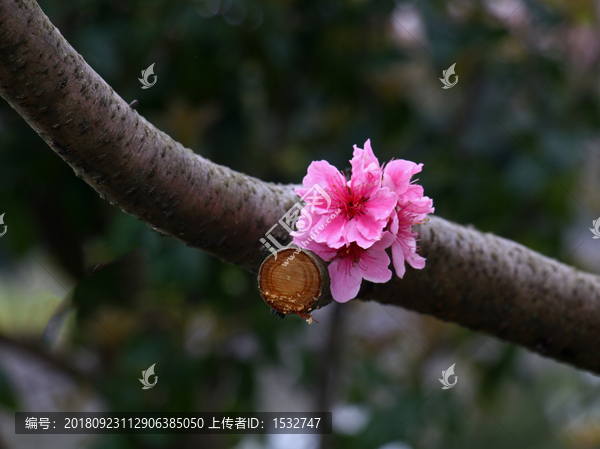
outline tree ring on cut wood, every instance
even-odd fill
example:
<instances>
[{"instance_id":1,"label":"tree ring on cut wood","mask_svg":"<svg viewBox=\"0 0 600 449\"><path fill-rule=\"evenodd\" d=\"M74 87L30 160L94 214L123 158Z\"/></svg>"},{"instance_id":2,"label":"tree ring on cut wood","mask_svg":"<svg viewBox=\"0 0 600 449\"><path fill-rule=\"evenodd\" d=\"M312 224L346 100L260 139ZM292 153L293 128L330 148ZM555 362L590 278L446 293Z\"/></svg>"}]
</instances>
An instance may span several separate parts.
<instances>
[{"instance_id":1,"label":"tree ring on cut wood","mask_svg":"<svg viewBox=\"0 0 600 449\"><path fill-rule=\"evenodd\" d=\"M315 304L320 298L324 282L322 263L312 252L295 247L289 247L279 251L274 255L267 257L259 269L259 286L261 295L267 304L274 309L284 314L295 314L312 322L311 311L317 308Z\"/></svg>"}]
</instances>

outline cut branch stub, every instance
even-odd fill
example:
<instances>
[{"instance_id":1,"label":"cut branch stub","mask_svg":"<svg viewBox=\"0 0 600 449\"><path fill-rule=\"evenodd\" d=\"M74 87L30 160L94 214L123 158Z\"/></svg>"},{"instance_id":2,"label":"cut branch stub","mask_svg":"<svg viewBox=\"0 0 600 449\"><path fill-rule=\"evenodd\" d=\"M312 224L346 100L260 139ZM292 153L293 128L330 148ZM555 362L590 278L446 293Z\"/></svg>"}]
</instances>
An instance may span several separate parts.
<instances>
[{"instance_id":1,"label":"cut branch stub","mask_svg":"<svg viewBox=\"0 0 600 449\"><path fill-rule=\"evenodd\" d=\"M309 325L312 321L311 312L324 306L331 302L329 286L329 277L326 264L321 258L312 252L295 246L290 246L271 255L265 259L260 268L258 278L261 295L268 305L282 314L295 314L306 319Z\"/></svg>"}]
</instances>

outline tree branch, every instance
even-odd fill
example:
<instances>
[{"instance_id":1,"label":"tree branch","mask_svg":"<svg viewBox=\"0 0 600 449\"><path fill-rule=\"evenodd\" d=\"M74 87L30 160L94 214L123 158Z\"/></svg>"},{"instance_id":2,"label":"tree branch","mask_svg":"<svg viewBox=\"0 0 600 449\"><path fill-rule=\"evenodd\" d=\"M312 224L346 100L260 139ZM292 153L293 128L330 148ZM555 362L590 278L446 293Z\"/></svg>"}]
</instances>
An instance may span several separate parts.
<instances>
[{"instance_id":1,"label":"tree branch","mask_svg":"<svg viewBox=\"0 0 600 449\"><path fill-rule=\"evenodd\" d=\"M0 0L0 94L74 171L106 199L154 228L219 257L257 272L262 261L259 240L297 200L292 187L266 183L215 164L195 154L150 124L117 95L66 41L33 0ZM513 242L434 217L426 226L420 226L422 254L428 259L424 270L408 270L403 280L395 278L387 284L364 284L359 297L388 304L395 304L487 333L581 368L600 373L600 360L596 353L600 343L600 278L563 265ZM288 236L275 234L282 241Z\"/></svg>"},{"instance_id":2,"label":"tree branch","mask_svg":"<svg viewBox=\"0 0 600 449\"><path fill-rule=\"evenodd\" d=\"M379 284L373 289L363 288L360 294L362 298L401 306L473 329L525 347L542 355L562 361L600 374L600 359L597 354L600 343L600 277L580 271L540 254L512 241L468 227L464 227L433 216L428 224L417 229L421 234L421 254L428 259L424 270L408 270L403 280L394 277L389 283Z\"/></svg>"},{"instance_id":3,"label":"tree branch","mask_svg":"<svg viewBox=\"0 0 600 449\"><path fill-rule=\"evenodd\" d=\"M228 261L256 271L262 261L259 239L297 199L292 189L263 182L213 163L195 154L149 123L133 109L91 68L54 27L34 0L0 0L0 94L74 171L104 198L158 230Z\"/></svg>"}]
</instances>

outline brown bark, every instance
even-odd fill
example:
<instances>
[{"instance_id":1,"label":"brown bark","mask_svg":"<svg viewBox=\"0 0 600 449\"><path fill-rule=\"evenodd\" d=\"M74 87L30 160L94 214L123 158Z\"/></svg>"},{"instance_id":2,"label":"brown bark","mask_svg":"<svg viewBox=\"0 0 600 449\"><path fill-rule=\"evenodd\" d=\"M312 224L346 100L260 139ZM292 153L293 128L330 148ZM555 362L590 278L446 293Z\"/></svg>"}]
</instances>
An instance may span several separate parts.
<instances>
[{"instance_id":1,"label":"brown bark","mask_svg":"<svg viewBox=\"0 0 600 449\"><path fill-rule=\"evenodd\" d=\"M281 217L281 211L297 201L292 189L267 183L212 163L196 154L150 124L124 101L84 60L61 35L33 0L0 0L0 94L74 171L112 204L144 221L154 228L231 262L256 271L262 260L259 238Z\"/></svg>"},{"instance_id":2,"label":"brown bark","mask_svg":"<svg viewBox=\"0 0 600 449\"><path fill-rule=\"evenodd\" d=\"M187 149L150 124L117 95L66 41L33 0L0 0L0 94L73 170L105 198L154 228L230 262L257 272L263 258L259 240L297 200L292 187L270 184L214 164ZM426 226L420 226L422 254L428 259L426 268L419 271L409 269L404 279L376 285L364 283L360 298L402 306L490 334L584 369L600 373L600 358L596 356L600 343L600 278L563 265L510 241L434 217ZM276 233L282 243L285 235Z\"/></svg>"},{"instance_id":3,"label":"brown bark","mask_svg":"<svg viewBox=\"0 0 600 449\"><path fill-rule=\"evenodd\" d=\"M362 298L401 306L448 321L455 322L474 330L484 332L545 355L600 374L600 326L600 277L580 271L540 254L512 241L438 218L433 216L428 224L419 226L418 230L421 234L421 254L428 259L424 270L408 270L403 280L393 277L389 283L363 288L359 294Z\"/></svg>"}]
</instances>

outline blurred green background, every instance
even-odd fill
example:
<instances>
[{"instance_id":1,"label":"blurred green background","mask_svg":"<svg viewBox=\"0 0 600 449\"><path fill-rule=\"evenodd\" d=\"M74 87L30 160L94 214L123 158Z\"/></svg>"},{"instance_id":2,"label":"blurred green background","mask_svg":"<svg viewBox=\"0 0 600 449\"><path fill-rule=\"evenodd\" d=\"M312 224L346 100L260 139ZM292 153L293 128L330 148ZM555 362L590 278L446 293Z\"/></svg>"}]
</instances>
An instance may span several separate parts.
<instances>
[{"instance_id":1,"label":"blurred green background","mask_svg":"<svg viewBox=\"0 0 600 449\"><path fill-rule=\"evenodd\" d=\"M600 379L470 331L398 308L358 302L330 306L314 314L319 323L309 326L298 317L275 318L259 295L256 276L159 234L105 202L71 171L5 102L0 101L0 209L9 230L0 241L0 448L112 448L359 449L600 448ZM419 178L440 217L498 234L590 272L600 271L600 242L587 230L600 213L600 151L599 2L555 0L347 1L321 0L53 0L39 3L76 51L127 101L139 100L138 111L163 131L210 160L268 181L299 184L311 161L324 159L342 169L349 167L353 143L361 146L368 137L381 163L398 157L425 163ZM14 411L333 411L334 433L320 438L298 436L92 435L39 437L14 434ZM138 378L153 363L159 380L154 389L142 390ZM454 363L458 386L443 391L437 378ZM153 88L141 90L141 71L153 63L158 80ZM439 77L454 62L459 81L445 91ZM39 356L34 345L49 347L56 361Z\"/></svg>"}]
</instances>

